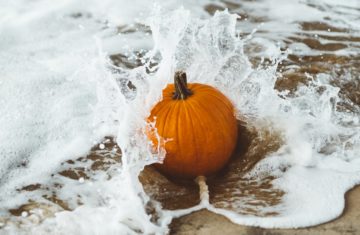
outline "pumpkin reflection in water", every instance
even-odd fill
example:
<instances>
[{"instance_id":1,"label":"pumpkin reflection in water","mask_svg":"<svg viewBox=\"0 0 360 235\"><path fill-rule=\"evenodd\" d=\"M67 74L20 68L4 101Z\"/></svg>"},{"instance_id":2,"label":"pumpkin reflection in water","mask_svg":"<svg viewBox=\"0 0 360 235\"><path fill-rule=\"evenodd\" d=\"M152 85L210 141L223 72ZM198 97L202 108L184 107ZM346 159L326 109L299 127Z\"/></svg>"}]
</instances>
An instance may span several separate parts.
<instances>
[{"instance_id":1,"label":"pumpkin reflection in water","mask_svg":"<svg viewBox=\"0 0 360 235\"><path fill-rule=\"evenodd\" d=\"M163 139L167 140L165 144L166 156L163 165L159 163L155 164L156 168L167 175L183 178L193 178L202 175L210 175L218 171L226 164L235 148L237 137L237 121L234 114L234 107L230 101L218 90L208 85L196 83L191 83L187 84L186 74L183 72L176 72L174 78L174 84L169 84L163 91L163 99L154 106L148 119L148 122L154 123L158 133ZM147 134L154 146L158 146L158 139L153 131L148 131Z\"/></svg>"}]
</instances>

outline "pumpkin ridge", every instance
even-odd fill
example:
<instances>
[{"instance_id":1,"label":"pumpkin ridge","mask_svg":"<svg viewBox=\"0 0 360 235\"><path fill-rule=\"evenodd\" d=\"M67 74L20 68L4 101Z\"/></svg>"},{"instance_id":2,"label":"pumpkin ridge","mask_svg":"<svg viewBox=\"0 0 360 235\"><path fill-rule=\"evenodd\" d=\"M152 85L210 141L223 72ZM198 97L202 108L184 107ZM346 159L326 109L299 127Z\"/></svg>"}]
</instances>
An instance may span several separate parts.
<instances>
[{"instance_id":1,"label":"pumpkin ridge","mask_svg":"<svg viewBox=\"0 0 360 235\"><path fill-rule=\"evenodd\" d=\"M155 116L159 116L156 114L163 113L160 111L162 111L167 108L169 108L167 107L173 104L166 104L164 97L166 96L162 95L162 99L158 104L154 105L153 109L150 114L150 118L153 118L154 119ZM160 106L160 107L157 106L161 105ZM153 121L153 120L149 120L152 121Z\"/></svg>"},{"instance_id":2,"label":"pumpkin ridge","mask_svg":"<svg viewBox=\"0 0 360 235\"><path fill-rule=\"evenodd\" d=\"M195 128L202 130L199 132L203 133L206 133L208 130L208 121L203 120L205 119L202 116L201 111L206 111L202 105L199 104L202 103L198 100L193 99L191 103L190 101L189 104L193 113L193 115L191 115L197 119L197 124L200 126ZM208 137L206 134L204 138L205 140L204 142L206 146L208 143ZM198 156L199 158L200 154L203 154L203 150L201 148L201 152L198 151ZM205 125L204 122L205 121Z\"/></svg>"},{"instance_id":3,"label":"pumpkin ridge","mask_svg":"<svg viewBox=\"0 0 360 235\"><path fill-rule=\"evenodd\" d=\"M190 121L191 125L191 130L193 130L191 136L192 134L192 141L194 144L195 151L196 165L197 163L196 168L198 172L199 170L199 163L198 165L199 159L199 149L197 144L196 133L194 133L196 129L195 129L192 117L190 114L188 109L192 107L191 104L191 102L188 102L188 104L184 106L185 108L186 115Z\"/></svg>"},{"instance_id":4,"label":"pumpkin ridge","mask_svg":"<svg viewBox=\"0 0 360 235\"><path fill-rule=\"evenodd\" d=\"M206 96L210 96L214 98L219 101L219 102L212 102L212 106L213 104L215 108L216 106L216 113L221 115L220 121L222 119L226 119L226 115L227 116L223 111L223 107L222 105L225 105L227 108L229 112L231 112L234 117L235 117L235 114L234 109L231 103L229 102L224 102L224 101L220 99L221 98L212 94L208 95L203 95ZM220 101L223 104L221 105L220 105ZM231 104L231 108L230 106ZM221 121L220 123L222 123Z\"/></svg>"},{"instance_id":5,"label":"pumpkin ridge","mask_svg":"<svg viewBox=\"0 0 360 235\"><path fill-rule=\"evenodd\" d=\"M192 103L193 111L196 115L202 128L204 133L206 133L208 128L204 127L203 122L204 119L200 116L198 115L202 112L198 111L200 110L203 112L209 111L208 107L201 105L202 102L198 100ZM216 121L218 124L223 122L216 120L211 114L211 119L207 118L206 122L208 123L210 119L210 123ZM224 132L222 131L220 132L222 137L219 141L223 142L224 139L227 139L225 135L224 137ZM214 159L210 158L208 158L209 164L211 165L214 163L212 163ZM225 129L223 125L220 125L222 126L218 129ZM213 167L209 170L214 171ZM205 145L207 145L208 144L206 140ZM223 148L224 147L222 143L221 148ZM221 152L225 152L223 149ZM212 128L214 127L209 127ZM205 172L208 173L210 172Z\"/></svg>"},{"instance_id":6,"label":"pumpkin ridge","mask_svg":"<svg viewBox=\"0 0 360 235\"><path fill-rule=\"evenodd\" d=\"M164 136L164 129L166 125L166 121L169 114L173 108L174 105L172 104L166 105L166 104L159 110L162 110L166 108L168 109L164 115L159 114L158 116L159 112L155 113L154 116L155 118L156 116L156 125L158 135L162 138L166 138Z\"/></svg>"},{"instance_id":7,"label":"pumpkin ridge","mask_svg":"<svg viewBox=\"0 0 360 235\"><path fill-rule=\"evenodd\" d=\"M189 87L194 93L196 90L197 96L197 98L200 99L200 97L206 99L206 97L210 96L215 98L227 106L229 110L233 110L234 112L234 107L232 102L223 94L222 95L221 91L209 85L197 83L188 83ZM216 94L213 93L215 92Z\"/></svg>"},{"instance_id":8,"label":"pumpkin ridge","mask_svg":"<svg viewBox=\"0 0 360 235\"><path fill-rule=\"evenodd\" d=\"M164 136L165 136L165 132L164 134L166 126L166 125L168 122L168 120L171 120L170 117L172 113L176 107L176 103L171 103L168 111L164 117L162 124L163 124L161 131L161 135L163 135L162 137L165 138Z\"/></svg>"},{"instance_id":9,"label":"pumpkin ridge","mask_svg":"<svg viewBox=\"0 0 360 235\"><path fill-rule=\"evenodd\" d=\"M226 120L228 119L227 115L223 112L222 111L222 106L220 106L218 102L211 102L211 103L213 110L209 110L209 106L204 106L204 104L198 99L196 103L199 107L205 111L209 111L213 113L216 113L216 115L210 115L211 119L217 123L217 125L221 125L219 127L219 129L223 131L221 131L222 140L229 138L227 137L229 136L225 134L232 131L233 130L229 129L229 126L224 124L222 121L222 120ZM223 144L222 146L221 144L222 148L224 148ZM204 97L206 97L205 94Z\"/></svg>"},{"instance_id":10,"label":"pumpkin ridge","mask_svg":"<svg viewBox=\"0 0 360 235\"><path fill-rule=\"evenodd\" d=\"M197 122L200 124L201 128L204 132L204 129L206 132L206 126L203 125L203 121L204 119L202 118L200 113L199 110L206 111L208 111L207 107L202 105L202 103L201 101L197 99L193 99L192 102L189 102L190 106L191 106L192 110L195 114L196 118L200 121Z\"/></svg>"},{"instance_id":11,"label":"pumpkin ridge","mask_svg":"<svg viewBox=\"0 0 360 235\"><path fill-rule=\"evenodd\" d=\"M161 122L163 123L162 130L161 134L158 132L161 137L165 139L166 138L170 138L174 139L169 141L178 141L178 136L174 136L173 134L178 132L177 128L174 132L174 130L166 131L166 133L165 134L165 129L168 123L168 121L172 121L173 120L172 116L178 107L179 102L171 102L171 108L170 106L169 111L166 116L166 118ZM161 165L160 167L163 168L166 163L166 156L164 161ZM166 151L166 142L164 148ZM178 116L177 114L176 116Z\"/></svg>"},{"instance_id":12,"label":"pumpkin ridge","mask_svg":"<svg viewBox=\"0 0 360 235\"><path fill-rule=\"evenodd\" d=\"M154 119L154 118L159 116L159 114L161 114L164 110L168 109L171 104L169 105L163 104L158 108L156 109L158 110L153 110L151 113L151 118ZM155 121L153 120L152 120L150 121Z\"/></svg>"},{"instance_id":13,"label":"pumpkin ridge","mask_svg":"<svg viewBox=\"0 0 360 235\"><path fill-rule=\"evenodd\" d=\"M217 102L211 102L211 105L215 107L216 107L216 113L221 115L221 119L220 117L219 120L225 119L226 117L225 115L224 117L224 112L221 111L222 106L219 106ZM196 103L194 99L193 101L200 107L205 111L213 113L214 111L215 110L209 110L209 106L204 105L202 101L201 101L199 97L198 98L196 101ZM204 99L206 96L207 95L204 95Z\"/></svg>"},{"instance_id":14,"label":"pumpkin ridge","mask_svg":"<svg viewBox=\"0 0 360 235\"><path fill-rule=\"evenodd\" d=\"M180 104L184 101L182 100L177 101L179 102L175 102L178 109L177 108L176 118L173 120L176 120L176 129L175 133L177 133L175 137L176 139L174 140L178 142L176 143L181 143L181 139L182 135L180 134L179 130L180 129L181 131L181 125L180 128L179 127L180 123L180 118L181 120L180 113L179 115L181 109L181 105ZM179 154L179 156L182 156L181 151L182 153L182 149L180 148L176 148L176 150ZM184 166L180 164L177 165L180 166L181 170L181 172L184 172Z\"/></svg>"},{"instance_id":15,"label":"pumpkin ridge","mask_svg":"<svg viewBox=\"0 0 360 235\"><path fill-rule=\"evenodd\" d=\"M208 110L203 107L205 106L202 106L200 101L195 99L191 101L193 102L189 102L189 106L190 106L193 113L193 115L191 115L197 119L197 125L198 123L199 127L195 127L198 128L200 127L200 129L202 133L206 133L207 131L206 125L204 125L204 118L201 117L201 108L203 112ZM207 138L206 135L204 138L208 139ZM207 139L205 142L207 143ZM199 155L199 150L198 153Z\"/></svg>"},{"instance_id":16,"label":"pumpkin ridge","mask_svg":"<svg viewBox=\"0 0 360 235\"><path fill-rule=\"evenodd\" d=\"M218 93L216 95L211 92L207 92L207 95L206 96L210 96L215 98L225 105L226 105L226 107L234 113L234 107L231 101L226 101L222 98L226 97L221 93L219 92L221 91L216 90ZM221 94L221 99L220 97ZM205 94L203 95L205 96Z\"/></svg>"},{"instance_id":17,"label":"pumpkin ridge","mask_svg":"<svg viewBox=\"0 0 360 235\"><path fill-rule=\"evenodd\" d=\"M229 127L228 125L224 125L224 123L220 121L218 121L219 124L220 122L222 132L221 132L224 138L228 138L227 137L232 131ZM221 112L221 106L219 105L214 108L218 110L216 111L218 115L217 114L216 118L219 116L217 115L221 116L220 120L222 119L223 120L227 120L228 118L227 114L224 113L226 112ZM234 112L233 110L228 110L232 113L230 114L235 117ZM227 133L229 134L226 134Z\"/></svg>"}]
</instances>

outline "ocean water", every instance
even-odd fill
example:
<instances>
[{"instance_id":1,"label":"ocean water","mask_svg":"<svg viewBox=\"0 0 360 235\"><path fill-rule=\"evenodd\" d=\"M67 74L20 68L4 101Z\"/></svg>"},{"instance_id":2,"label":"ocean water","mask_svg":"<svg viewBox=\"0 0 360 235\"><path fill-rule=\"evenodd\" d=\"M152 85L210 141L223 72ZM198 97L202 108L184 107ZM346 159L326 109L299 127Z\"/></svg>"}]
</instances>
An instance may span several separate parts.
<instances>
[{"instance_id":1,"label":"ocean water","mask_svg":"<svg viewBox=\"0 0 360 235\"><path fill-rule=\"evenodd\" d=\"M359 68L360 36L360 4L356 0L339 3L333 0L311 1L199 1L180 1L170 0L151 4L143 0L127 1L73 1L49 2L42 0L24 1L0 1L0 234L167 234L172 219L202 208L224 215L235 223L266 228L290 228L305 227L329 221L339 216L344 208L345 192L360 183L360 72ZM161 99L162 88L172 81L175 70L186 70L189 81L213 85L229 97L235 106L241 132L238 149L228 167L218 175L208 179L200 200L198 186L192 182L175 182L159 174L148 165L165 156L164 149L154 156L145 133L146 119L155 103Z\"/></svg>"}]
</instances>

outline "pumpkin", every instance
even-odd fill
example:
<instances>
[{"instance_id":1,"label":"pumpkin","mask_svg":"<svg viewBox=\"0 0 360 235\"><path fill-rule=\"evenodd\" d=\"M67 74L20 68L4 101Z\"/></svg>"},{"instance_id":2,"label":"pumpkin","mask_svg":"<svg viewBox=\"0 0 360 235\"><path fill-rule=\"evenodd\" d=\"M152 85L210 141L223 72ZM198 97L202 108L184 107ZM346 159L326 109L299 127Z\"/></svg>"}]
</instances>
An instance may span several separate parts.
<instances>
[{"instance_id":1,"label":"pumpkin","mask_svg":"<svg viewBox=\"0 0 360 235\"><path fill-rule=\"evenodd\" d=\"M165 139L163 146L167 152L163 164L158 163L154 164L156 168L167 175L184 178L192 178L203 175L210 175L223 168L231 156L236 144L238 130L237 129L237 121L234 114L234 107L227 97L218 90L211 86L197 83L187 83L186 73L180 71L175 73L174 80L174 84L168 84L164 90L162 100L153 107L148 118L148 123L154 123L159 136ZM154 147L158 146L158 139L154 131L147 131L147 134Z\"/></svg>"}]
</instances>

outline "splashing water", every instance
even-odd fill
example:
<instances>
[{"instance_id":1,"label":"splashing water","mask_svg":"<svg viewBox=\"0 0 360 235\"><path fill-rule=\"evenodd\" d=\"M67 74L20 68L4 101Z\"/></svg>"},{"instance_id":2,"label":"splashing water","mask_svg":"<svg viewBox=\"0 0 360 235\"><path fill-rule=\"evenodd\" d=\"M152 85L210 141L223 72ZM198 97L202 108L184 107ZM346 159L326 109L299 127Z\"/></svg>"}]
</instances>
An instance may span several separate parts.
<instances>
[{"instance_id":1,"label":"splashing water","mask_svg":"<svg viewBox=\"0 0 360 235\"><path fill-rule=\"evenodd\" d=\"M353 101L351 111L340 108L348 99L334 83L334 77L328 73L307 74L307 83L296 85L296 89L282 89L278 82L287 74L278 72L283 68L289 71L294 68L286 66L289 56L316 53L299 42L290 43L287 51L279 41L280 36L289 37L296 31L291 23L299 18L289 19L289 31L262 37L262 32L256 35L255 26L226 11L217 12L210 18L202 8L210 2L202 1L197 4L185 2L186 8L178 8L175 1L168 1L164 8L149 6L140 0L135 3L136 9L143 9L141 18L136 19L137 25L133 27L134 10L124 9L125 2L111 0L100 3L90 2L86 5L70 1L47 5L41 0L28 5L3 3L6 15L0 19L1 48L0 109L0 156L2 163L0 167L0 231L6 233L79 233L83 234L112 233L166 233L172 218L203 208L222 214L237 223L265 227L304 227L326 222L340 215L344 207L344 193L360 181L360 131L359 108ZM237 110L237 117L245 123L246 128L257 133L257 148L249 148L244 158L255 157L262 145L272 150L264 150L259 162L245 171L225 175L223 180L209 181L210 198L189 209L177 210L162 209L160 203L151 199L153 192L141 184L138 177L144 167L165 156L162 150L156 157L151 152L144 130L151 107L161 98L161 90L171 81L175 70L186 70L189 82L205 83L218 88L232 100ZM245 192L250 189L246 182L260 183L270 178L273 189L281 192L279 201L262 206L248 207L259 198ZM19 217L11 216L8 211L25 204L30 215L21 213ZM278 11L265 4L254 13L254 18L270 9L274 18L278 17ZM231 187L230 197L220 190L215 197L210 193L222 184ZM108 165L94 165L100 153L106 156ZM345 81L356 81L358 75L346 72ZM105 136L116 136L117 145L109 145L109 139L101 140ZM308 5L301 5L305 10L309 8L319 13L318 18L326 14ZM248 10L258 8L247 2L243 9ZM90 147L102 141L101 146L89 152ZM35 190L22 190L28 185L32 185ZM256 213L246 213L246 209L255 209ZM262 27L267 31L273 22ZM109 7L123 11L107 11ZM351 53L344 49L341 54ZM88 154L87 159L78 157Z\"/></svg>"}]
</instances>

